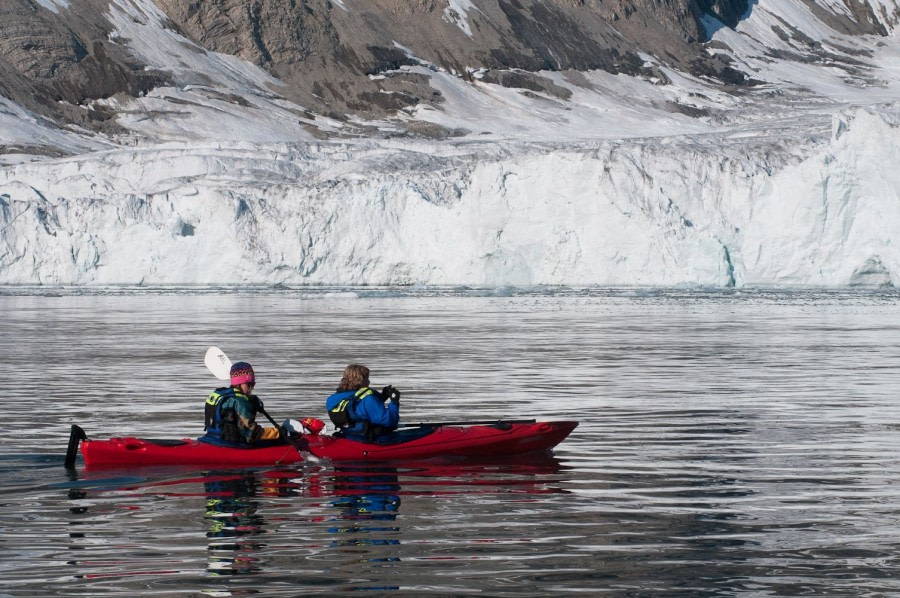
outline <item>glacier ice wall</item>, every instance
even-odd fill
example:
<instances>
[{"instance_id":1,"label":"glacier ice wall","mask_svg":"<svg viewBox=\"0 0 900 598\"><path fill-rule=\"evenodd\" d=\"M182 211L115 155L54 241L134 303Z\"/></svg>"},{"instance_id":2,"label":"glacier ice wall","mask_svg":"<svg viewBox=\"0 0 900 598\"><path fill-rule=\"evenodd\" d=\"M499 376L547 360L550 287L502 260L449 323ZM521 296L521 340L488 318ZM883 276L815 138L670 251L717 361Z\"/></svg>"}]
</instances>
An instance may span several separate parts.
<instances>
[{"instance_id":1,"label":"glacier ice wall","mask_svg":"<svg viewBox=\"0 0 900 598\"><path fill-rule=\"evenodd\" d=\"M393 142L286 144L173 145L112 150L0 169L0 284L262 284L671 285L799 285L898 284L900 273L900 186L900 131L895 104L882 111L859 109L842 112L818 126L799 127L793 139L757 128L712 134L563 145Z\"/></svg>"}]
</instances>

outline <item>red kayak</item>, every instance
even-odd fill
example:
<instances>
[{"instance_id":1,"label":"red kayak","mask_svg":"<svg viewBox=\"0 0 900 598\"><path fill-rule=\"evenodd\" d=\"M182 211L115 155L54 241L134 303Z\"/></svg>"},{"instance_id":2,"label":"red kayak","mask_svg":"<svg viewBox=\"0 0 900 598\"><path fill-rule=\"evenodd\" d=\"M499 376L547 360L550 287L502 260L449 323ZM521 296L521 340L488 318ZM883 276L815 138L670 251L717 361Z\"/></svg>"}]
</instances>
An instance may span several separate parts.
<instances>
[{"instance_id":1,"label":"red kayak","mask_svg":"<svg viewBox=\"0 0 900 598\"><path fill-rule=\"evenodd\" d=\"M337 461L389 461L440 458L495 458L550 450L566 438L579 423L572 421L545 422L500 420L476 425L456 423L424 424L399 430L370 443L327 435L302 435L296 441L297 446L317 457ZM192 439L174 440L156 440L131 437L116 437L105 440L88 439L81 428L73 425L66 460L66 467L73 467L79 443L86 467L111 467L189 465L217 467L274 466L304 461L301 453L290 444L261 447L236 448L208 443Z\"/></svg>"},{"instance_id":2,"label":"red kayak","mask_svg":"<svg viewBox=\"0 0 900 598\"><path fill-rule=\"evenodd\" d=\"M579 423L572 421L538 422L532 421L506 422L500 421L484 425L424 425L417 428L403 429L378 439L375 443L362 442L328 435L305 436L308 451L314 456L335 461L386 461L428 459L437 457L448 458L486 458L503 457L550 450L566 438Z\"/></svg>"},{"instance_id":3,"label":"red kayak","mask_svg":"<svg viewBox=\"0 0 900 598\"><path fill-rule=\"evenodd\" d=\"M301 454L292 446L288 444L258 448L235 448L201 442L193 439L173 440L157 440L128 437L116 437L106 440L82 440L81 450L86 466L113 467L142 466L197 465L217 467L254 466L269 466L295 463L303 460Z\"/></svg>"}]
</instances>

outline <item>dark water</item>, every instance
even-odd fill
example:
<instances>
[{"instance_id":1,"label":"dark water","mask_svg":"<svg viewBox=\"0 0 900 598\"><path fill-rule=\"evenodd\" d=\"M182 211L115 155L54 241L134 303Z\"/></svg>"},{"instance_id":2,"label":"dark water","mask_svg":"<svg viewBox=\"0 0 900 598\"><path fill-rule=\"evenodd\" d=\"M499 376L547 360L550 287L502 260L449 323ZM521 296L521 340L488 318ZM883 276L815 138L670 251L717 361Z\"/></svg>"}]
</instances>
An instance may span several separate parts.
<instances>
[{"instance_id":1,"label":"dark water","mask_svg":"<svg viewBox=\"0 0 900 598\"><path fill-rule=\"evenodd\" d=\"M427 595L884 596L900 592L900 318L900 294L893 292L676 292L548 290L512 293L453 291L325 293L282 291L125 291L47 296L8 288L0 294L0 363L7 381L0 472L0 596L51 596L391 594ZM392 383L401 389L404 421L501 418L580 419L581 425L552 455L497 462L360 467L308 462L282 470L214 471L210 470L66 471L62 465L69 426L77 422L94 438L126 434L173 438L200 434L203 397L217 384L202 364L210 344L256 366L259 393L276 417L322 416L322 404L348 362L361 361L373 369L373 385Z\"/></svg>"}]
</instances>

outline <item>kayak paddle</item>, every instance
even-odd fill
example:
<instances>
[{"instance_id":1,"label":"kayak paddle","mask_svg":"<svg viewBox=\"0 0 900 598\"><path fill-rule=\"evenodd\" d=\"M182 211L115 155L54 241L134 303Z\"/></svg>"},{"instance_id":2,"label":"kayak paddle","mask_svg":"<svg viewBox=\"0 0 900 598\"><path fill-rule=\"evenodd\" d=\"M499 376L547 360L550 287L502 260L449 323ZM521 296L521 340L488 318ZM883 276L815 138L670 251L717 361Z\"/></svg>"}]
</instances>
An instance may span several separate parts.
<instances>
[{"instance_id":1,"label":"kayak paddle","mask_svg":"<svg viewBox=\"0 0 900 598\"><path fill-rule=\"evenodd\" d=\"M204 361L206 366L215 377L220 380L230 380L230 376L231 360L217 347L211 347L207 350Z\"/></svg>"}]
</instances>

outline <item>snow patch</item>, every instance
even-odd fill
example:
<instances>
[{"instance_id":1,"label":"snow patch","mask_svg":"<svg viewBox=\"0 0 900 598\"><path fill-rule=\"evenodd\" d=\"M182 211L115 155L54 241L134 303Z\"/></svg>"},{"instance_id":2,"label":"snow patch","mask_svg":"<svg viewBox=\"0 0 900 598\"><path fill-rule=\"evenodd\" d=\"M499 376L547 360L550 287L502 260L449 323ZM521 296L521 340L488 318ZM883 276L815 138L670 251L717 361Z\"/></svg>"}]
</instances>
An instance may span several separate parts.
<instances>
[{"instance_id":1,"label":"snow patch","mask_svg":"<svg viewBox=\"0 0 900 598\"><path fill-rule=\"evenodd\" d=\"M36 115L0 95L0 145L5 145L8 153L0 154L0 166L37 159L43 151L52 151L58 154L78 153L111 147L101 139L93 138L75 129L60 129L51 125ZM21 148L20 152L8 152L17 147Z\"/></svg>"},{"instance_id":2,"label":"snow patch","mask_svg":"<svg viewBox=\"0 0 900 598\"><path fill-rule=\"evenodd\" d=\"M170 72L178 83L179 87L157 87L144 96L127 100L123 105L115 98L100 100L96 103L113 107L119 112L118 123L145 138L167 141L202 139L240 140L261 142L310 140L314 138L304 127L305 123L297 114L303 108L280 98L270 90L280 88L281 82L261 69L234 56L207 51L170 29L164 28L165 16L153 3L115 0L110 4L109 20L117 28L110 36L130 40L130 48L151 67ZM316 123L328 130L328 123Z\"/></svg>"},{"instance_id":3,"label":"snow patch","mask_svg":"<svg viewBox=\"0 0 900 598\"><path fill-rule=\"evenodd\" d=\"M471 10L479 10L471 0L449 0L448 5L444 10L443 15L444 20L449 23L454 24L469 37L474 37L468 21L468 12Z\"/></svg>"},{"instance_id":4,"label":"snow patch","mask_svg":"<svg viewBox=\"0 0 900 598\"><path fill-rule=\"evenodd\" d=\"M69 6L69 0L35 0L39 5L46 9L58 14L60 9L67 9Z\"/></svg>"}]
</instances>

